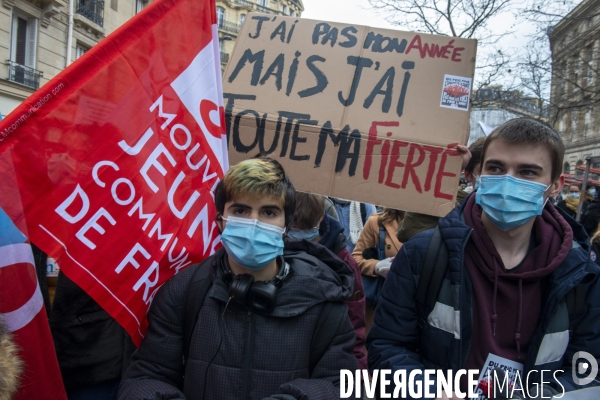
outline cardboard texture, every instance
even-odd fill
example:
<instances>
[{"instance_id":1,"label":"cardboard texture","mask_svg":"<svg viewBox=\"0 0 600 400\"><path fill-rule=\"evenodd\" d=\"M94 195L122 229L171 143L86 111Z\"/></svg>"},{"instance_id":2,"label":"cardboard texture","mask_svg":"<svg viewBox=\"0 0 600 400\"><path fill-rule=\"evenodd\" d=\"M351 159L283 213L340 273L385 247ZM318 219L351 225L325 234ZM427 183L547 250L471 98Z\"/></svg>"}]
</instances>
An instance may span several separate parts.
<instances>
[{"instance_id":1,"label":"cardboard texture","mask_svg":"<svg viewBox=\"0 0 600 400\"><path fill-rule=\"evenodd\" d=\"M475 65L476 40L371 28L362 26L252 13L246 18L224 76L224 97L230 161L232 165L263 152L281 162L298 190L429 214L443 216L454 207L462 158L454 147L467 142L469 130L469 102Z\"/></svg>"}]
</instances>

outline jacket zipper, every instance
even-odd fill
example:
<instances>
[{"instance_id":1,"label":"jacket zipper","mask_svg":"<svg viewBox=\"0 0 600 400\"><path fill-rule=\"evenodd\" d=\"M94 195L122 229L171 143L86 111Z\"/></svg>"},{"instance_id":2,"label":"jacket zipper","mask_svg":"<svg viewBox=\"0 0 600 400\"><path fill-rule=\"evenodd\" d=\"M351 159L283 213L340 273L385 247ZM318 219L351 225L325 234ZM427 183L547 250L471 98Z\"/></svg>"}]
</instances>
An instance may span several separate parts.
<instances>
[{"instance_id":1,"label":"jacket zipper","mask_svg":"<svg viewBox=\"0 0 600 400\"><path fill-rule=\"evenodd\" d=\"M460 273L459 308L460 312L459 323L459 331L460 335L459 344L459 368L463 368L466 363L466 359L468 355L463 356L464 338L463 339L464 334L463 319L463 294L465 289L464 287L466 283L464 276L464 255L465 249L473 229L471 229L464 242L462 243L462 247L460 255L460 267L461 265ZM465 358L463 361L463 357Z\"/></svg>"},{"instance_id":2,"label":"jacket zipper","mask_svg":"<svg viewBox=\"0 0 600 400\"><path fill-rule=\"evenodd\" d=\"M253 346L252 311L248 311L247 314L245 323L246 339L245 352L244 361L243 378L242 387L243 399L249 399L249 381L251 370L251 363L253 350Z\"/></svg>"}]
</instances>

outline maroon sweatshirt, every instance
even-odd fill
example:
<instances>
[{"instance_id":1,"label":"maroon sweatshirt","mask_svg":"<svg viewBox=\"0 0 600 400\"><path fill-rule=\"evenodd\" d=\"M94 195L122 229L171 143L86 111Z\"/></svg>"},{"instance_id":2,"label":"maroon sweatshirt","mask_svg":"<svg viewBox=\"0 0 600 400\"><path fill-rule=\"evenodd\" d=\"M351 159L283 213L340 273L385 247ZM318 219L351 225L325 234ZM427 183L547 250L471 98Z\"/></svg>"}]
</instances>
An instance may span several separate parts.
<instances>
[{"instance_id":1,"label":"maroon sweatshirt","mask_svg":"<svg viewBox=\"0 0 600 400\"><path fill-rule=\"evenodd\" d=\"M475 203L475 196L470 196L464 210L465 222L474 229L466 246L464 262L472 282L472 305L473 325L471 345L465 368L482 370L489 353L518 362L523 363L527 352L530 341L539 320L543 304L543 281L564 261L572 246L573 232L568 224L550 203L546 205L541 216L537 216L532 231L533 242L529 252L520 264L511 270L507 270L491 239L488 235L481 220L481 207Z\"/></svg>"}]
</instances>

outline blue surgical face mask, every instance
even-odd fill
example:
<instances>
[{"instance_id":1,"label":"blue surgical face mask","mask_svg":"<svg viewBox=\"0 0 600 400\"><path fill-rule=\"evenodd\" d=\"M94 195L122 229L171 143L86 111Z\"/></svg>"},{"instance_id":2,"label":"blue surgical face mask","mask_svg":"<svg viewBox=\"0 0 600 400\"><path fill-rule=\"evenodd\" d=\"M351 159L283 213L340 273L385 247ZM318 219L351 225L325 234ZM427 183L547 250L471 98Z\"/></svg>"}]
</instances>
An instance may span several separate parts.
<instances>
[{"instance_id":1,"label":"blue surgical face mask","mask_svg":"<svg viewBox=\"0 0 600 400\"><path fill-rule=\"evenodd\" d=\"M255 220L230 216L229 218L223 218L227 223L224 230L221 235L221 240L225 249L230 257L238 264L246 269L258 271L264 268L278 256L283 254L284 243L282 237L286 229Z\"/></svg>"},{"instance_id":2,"label":"blue surgical face mask","mask_svg":"<svg viewBox=\"0 0 600 400\"><path fill-rule=\"evenodd\" d=\"M591 189L590 191L589 189L589 193L591 196L595 196L596 194L596 189Z\"/></svg>"},{"instance_id":3,"label":"blue surgical face mask","mask_svg":"<svg viewBox=\"0 0 600 400\"><path fill-rule=\"evenodd\" d=\"M503 175L499 176L491 175L479 176L479 188L476 193L476 203L480 205L487 216L500 230L507 231L524 224L536 216L541 215L545 205L544 192L550 187L540 183L519 179L509 175Z\"/></svg>"},{"instance_id":4,"label":"blue surgical face mask","mask_svg":"<svg viewBox=\"0 0 600 400\"><path fill-rule=\"evenodd\" d=\"M575 198L573 199L578 199L580 197L580 193L578 192L570 192L569 194L568 192L568 197Z\"/></svg>"},{"instance_id":5,"label":"blue surgical face mask","mask_svg":"<svg viewBox=\"0 0 600 400\"><path fill-rule=\"evenodd\" d=\"M319 234L319 228L318 226L308 230L303 230L295 229L293 228L289 230L288 235L290 238L297 239L305 239L309 241L311 241L316 238Z\"/></svg>"}]
</instances>

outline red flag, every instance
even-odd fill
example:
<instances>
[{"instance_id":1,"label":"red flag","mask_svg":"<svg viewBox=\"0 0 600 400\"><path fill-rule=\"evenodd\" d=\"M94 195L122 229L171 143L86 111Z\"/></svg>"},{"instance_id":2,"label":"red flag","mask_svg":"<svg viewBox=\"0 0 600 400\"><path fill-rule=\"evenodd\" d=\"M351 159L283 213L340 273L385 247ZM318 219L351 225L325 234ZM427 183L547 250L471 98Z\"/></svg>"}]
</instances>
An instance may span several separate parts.
<instances>
[{"instance_id":1,"label":"red flag","mask_svg":"<svg viewBox=\"0 0 600 400\"><path fill-rule=\"evenodd\" d=\"M163 283L180 270L214 253L220 243L215 217L213 191L228 165L225 137L215 0L159 0L89 51L71 66L49 82L0 123L0 155L11 155L0 166L0 175L15 174L15 191L0 186L0 205L15 222L20 218L8 209L16 202L22 202L26 227L31 241L58 261L61 270L88 293L131 334L137 345L143 338L147 324L145 316L152 299Z\"/></svg>"}]
</instances>

